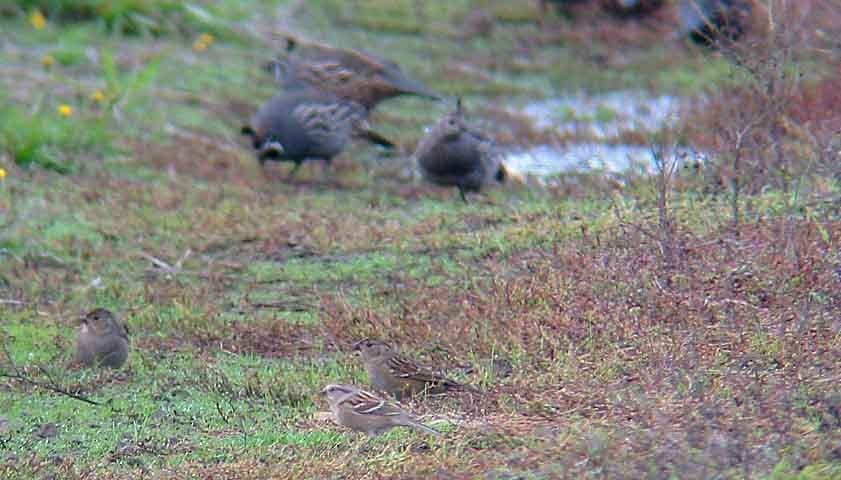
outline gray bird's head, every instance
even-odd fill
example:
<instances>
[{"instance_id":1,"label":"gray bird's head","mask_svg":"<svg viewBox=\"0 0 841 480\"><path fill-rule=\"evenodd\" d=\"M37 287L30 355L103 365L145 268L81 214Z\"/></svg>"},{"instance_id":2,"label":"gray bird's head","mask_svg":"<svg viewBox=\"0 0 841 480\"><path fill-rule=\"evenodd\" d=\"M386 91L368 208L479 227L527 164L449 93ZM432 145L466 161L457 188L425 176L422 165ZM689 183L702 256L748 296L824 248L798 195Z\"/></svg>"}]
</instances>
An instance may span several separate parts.
<instances>
[{"instance_id":1,"label":"gray bird's head","mask_svg":"<svg viewBox=\"0 0 841 480\"><path fill-rule=\"evenodd\" d=\"M96 335L118 335L127 338L128 334L128 330L116 317L112 312L104 308L96 308L81 318L82 330L86 330Z\"/></svg>"},{"instance_id":2,"label":"gray bird's head","mask_svg":"<svg viewBox=\"0 0 841 480\"><path fill-rule=\"evenodd\" d=\"M387 343L372 339L366 339L358 342L354 345L354 349L360 352L362 356L366 361L386 358L392 354L393 350Z\"/></svg>"}]
</instances>

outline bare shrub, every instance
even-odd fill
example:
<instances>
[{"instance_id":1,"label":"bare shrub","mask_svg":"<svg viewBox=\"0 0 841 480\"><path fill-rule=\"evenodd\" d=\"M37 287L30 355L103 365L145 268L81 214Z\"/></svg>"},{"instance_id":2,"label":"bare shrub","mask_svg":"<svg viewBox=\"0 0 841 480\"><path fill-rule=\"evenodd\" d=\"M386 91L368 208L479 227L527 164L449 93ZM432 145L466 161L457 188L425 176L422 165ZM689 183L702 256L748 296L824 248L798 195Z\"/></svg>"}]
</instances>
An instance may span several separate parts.
<instances>
[{"instance_id":1,"label":"bare shrub","mask_svg":"<svg viewBox=\"0 0 841 480\"><path fill-rule=\"evenodd\" d=\"M837 47L841 23L826 20L838 17L839 6L832 0L767 0L756 5L758 28L753 28L753 35L740 41L719 40L721 52L733 63L732 82L718 88L691 118L695 140L713 152L717 159L711 166L718 184L730 191L732 222L741 222L740 200L742 196L770 187L797 194L804 186L804 180L827 174L837 175L837 162L832 159L839 142L837 129L841 112L841 104L834 97L838 92L830 86L839 82L825 79L837 72L841 59Z\"/></svg>"}]
</instances>

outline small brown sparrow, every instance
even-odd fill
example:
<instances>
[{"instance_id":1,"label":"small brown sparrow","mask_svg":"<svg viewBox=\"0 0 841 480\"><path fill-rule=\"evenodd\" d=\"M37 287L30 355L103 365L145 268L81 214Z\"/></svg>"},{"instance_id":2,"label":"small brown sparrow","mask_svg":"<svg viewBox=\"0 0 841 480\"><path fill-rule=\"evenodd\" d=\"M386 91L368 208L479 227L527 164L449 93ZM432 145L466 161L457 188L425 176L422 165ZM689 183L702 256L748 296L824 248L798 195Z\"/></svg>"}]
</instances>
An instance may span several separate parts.
<instances>
[{"instance_id":1,"label":"small brown sparrow","mask_svg":"<svg viewBox=\"0 0 841 480\"><path fill-rule=\"evenodd\" d=\"M377 340L367 339L356 343L353 348L360 351L372 386L377 390L388 393L398 399L420 393L441 394L453 390L476 390L465 385L437 374L432 369L418 364L402 356L386 343Z\"/></svg>"},{"instance_id":2,"label":"small brown sparrow","mask_svg":"<svg viewBox=\"0 0 841 480\"><path fill-rule=\"evenodd\" d=\"M398 426L404 426L416 429L437 436L442 436L441 432L420 423L408 413L396 405L365 391L352 386L332 384L326 386L322 391L326 396L330 408L336 422L353 430L365 432L368 436L376 436Z\"/></svg>"},{"instance_id":3,"label":"small brown sparrow","mask_svg":"<svg viewBox=\"0 0 841 480\"><path fill-rule=\"evenodd\" d=\"M113 368L119 368L126 362L129 352L129 344L128 331L125 325L116 318L112 312L103 308L98 308L93 310L81 319L81 326L76 341L76 352L75 361L89 367L94 366L103 366Z\"/></svg>"}]
</instances>

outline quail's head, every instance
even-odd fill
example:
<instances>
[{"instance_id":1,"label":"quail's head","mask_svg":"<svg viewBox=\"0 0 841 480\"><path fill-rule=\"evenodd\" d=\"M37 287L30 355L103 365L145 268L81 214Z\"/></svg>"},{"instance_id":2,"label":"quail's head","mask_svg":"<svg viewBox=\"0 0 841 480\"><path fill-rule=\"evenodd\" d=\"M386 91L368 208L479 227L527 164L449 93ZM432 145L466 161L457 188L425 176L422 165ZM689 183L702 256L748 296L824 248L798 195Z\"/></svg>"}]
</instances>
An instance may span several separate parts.
<instances>
[{"instance_id":1,"label":"quail's head","mask_svg":"<svg viewBox=\"0 0 841 480\"><path fill-rule=\"evenodd\" d=\"M362 357L366 362L371 361L377 361L383 359L387 359L393 352L392 348L387 343L372 339L366 339L356 343L353 349L360 352Z\"/></svg>"},{"instance_id":2,"label":"quail's head","mask_svg":"<svg viewBox=\"0 0 841 480\"><path fill-rule=\"evenodd\" d=\"M456 109L445 116L435 127L442 139L450 141L458 138L467 128L465 121L463 107L461 97L457 101Z\"/></svg>"},{"instance_id":3,"label":"quail's head","mask_svg":"<svg viewBox=\"0 0 841 480\"><path fill-rule=\"evenodd\" d=\"M251 138L252 145L256 152L257 158L261 165L267 160L272 159L280 159L284 153L284 149L281 143L271 138L267 139L257 130L250 125L245 125L240 129L240 133Z\"/></svg>"}]
</instances>

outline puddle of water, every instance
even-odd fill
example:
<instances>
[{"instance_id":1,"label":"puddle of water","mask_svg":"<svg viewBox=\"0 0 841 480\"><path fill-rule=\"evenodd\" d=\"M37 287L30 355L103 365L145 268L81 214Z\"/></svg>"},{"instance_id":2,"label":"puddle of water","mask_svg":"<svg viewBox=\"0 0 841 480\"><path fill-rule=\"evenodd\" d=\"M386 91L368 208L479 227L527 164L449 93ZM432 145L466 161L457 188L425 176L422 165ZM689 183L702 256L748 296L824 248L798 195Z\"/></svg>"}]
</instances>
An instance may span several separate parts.
<instances>
[{"instance_id":1,"label":"puddle of water","mask_svg":"<svg viewBox=\"0 0 841 480\"><path fill-rule=\"evenodd\" d=\"M553 128L563 134L585 134L595 140L615 138L625 131L654 132L673 125L677 120L677 113L681 106L681 99L673 96L651 96L642 92L624 91L617 91L593 96L582 94L529 103L521 111L532 118L537 127L545 129Z\"/></svg>"},{"instance_id":2,"label":"puddle of water","mask_svg":"<svg viewBox=\"0 0 841 480\"><path fill-rule=\"evenodd\" d=\"M620 172L635 170L649 174L655 172L654 157L650 148L646 146L628 145L617 145L594 143L576 143L555 147L543 145L521 151L509 153L505 159L505 164L522 173L541 176L574 171L583 172L593 171ZM688 162L703 161L704 155L689 149L678 149L676 155L679 166Z\"/></svg>"},{"instance_id":3,"label":"puddle of water","mask_svg":"<svg viewBox=\"0 0 841 480\"><path fill-rule=\"evenodd\" d=\"M620 172L632 169L650 173L654 171L654 157L649 146L622 144L615 143L624 132L656 132L676 124L682 103L680 98L672 96L652 96L642 92L616 91L598 95L579 94L527 104L520 111L531 117L537 127L544 129L554 129L567 136L572 135L586 140L557 147L544 145L508 154L505 163L524 173L540 176L573 171L597 171ZM677 151L678 162L702 160L703 155L686 149Z\"/></svg>"}]
</instances>

